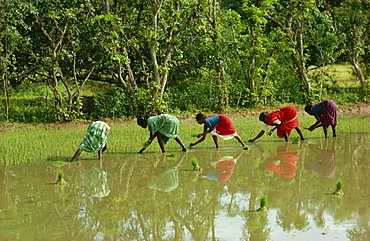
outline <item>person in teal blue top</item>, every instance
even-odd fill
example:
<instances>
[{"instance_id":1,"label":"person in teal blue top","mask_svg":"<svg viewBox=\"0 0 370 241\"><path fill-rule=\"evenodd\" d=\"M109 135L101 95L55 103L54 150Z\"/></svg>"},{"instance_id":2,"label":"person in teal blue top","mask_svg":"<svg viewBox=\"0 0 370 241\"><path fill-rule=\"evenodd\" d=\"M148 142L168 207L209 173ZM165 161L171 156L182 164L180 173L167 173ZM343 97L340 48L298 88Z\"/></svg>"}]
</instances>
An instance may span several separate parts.
<instances>
[{"instance_id":1,"label":"person in teal blue top","mask_svg":"<svg viewBox=\"0 0 370 241\"><path fill-rule=\"evenodd\" d=\"M147 117L149 116L142 116L137 118L137 124L143 128L149 128L150 136L148 140L145 144L143 148L138 152L141 153L150 145L153 139L157 138L159 145L163 154L167 151L165 149L165 145L169 139L175 139L178 144L182 147L182 151L187 151L187 149L178 135L178 129L179 123L178 119L174 116L169 114L161 114L154 116Z\"/></svg>"},{"instance_id":2,"label":"person in teal blue top","mask_svg":"<svg viewBox=\"0 0 370 241\"><path fill-rule=\"evenodd\" d=\"M237 133L234 127L232 120L228 116L224 115L218 115L210 117L205 115L201 113L198 113L195 118L199 125L204 124L203 133L196 136L201 139L195 142L190 144L190 148L200 143L205 140L207 134L209 133L212 137L214 141L216 148L219 148L218 138L225 140L229 140L233 138L237 139L242 146L245 147L245 144L241 138Z\"/></svg>"}]
</instances>

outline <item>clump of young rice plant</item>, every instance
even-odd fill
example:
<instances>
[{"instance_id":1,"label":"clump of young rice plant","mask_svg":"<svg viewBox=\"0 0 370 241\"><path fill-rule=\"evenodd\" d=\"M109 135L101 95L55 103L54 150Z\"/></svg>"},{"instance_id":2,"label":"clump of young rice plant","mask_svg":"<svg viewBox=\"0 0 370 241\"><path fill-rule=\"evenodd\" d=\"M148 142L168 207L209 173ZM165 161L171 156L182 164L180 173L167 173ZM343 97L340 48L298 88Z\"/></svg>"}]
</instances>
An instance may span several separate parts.
<instances>
[{"instance_id":1,"label":"clump of young rice plant","mask_svg":"<svg viewBox=\"0 0 370 241\"><path fill-rule=\"evenodd\" d=\"M67 163L63 161L55 161L54 160L53 165L58 167L65 166Z\"/></svg>"},{"instance_id":2,"label":"clump of young rice plant","mask_svg":"<svg viewBox=\"0 0 370 241\"><path fill-rule=\"evenodd\" d=\"M267 212L267 206L266 208L267 204L267 197L265 196L263 196L260 201L260 207L255 211L260 212Z\"/></svg>"},{"instance_id":3,"label":"clump of young rice plant","mask_svg":"<svg viewBox=\"0 0 370 241\"><path fill-rule=\"evenodd\" d=\"M67 184L64 179L64 175L63 171L59 171L58 176L58 180L56 182L57 185L63 185Z\"/></svg>"},{"instance_id":4,"label":"clump of young rice plant","mask_svg":"<svg viewBox=\"0 0 370 241\"><path fill-rule=\"evenodd\" d=\"M201 171L202 169L199 165L199 163L197 159L195 158L192 159L193 170L196 171Z\"/></svg>"},{"instance_id":5,"label":"clump of young rice plant","mask_svg":"<svg viewBox=\"0 0 370 241\"><path fill-rule=\"evenodd\" d=\"M342 181L338 181L338 183L336 185L336 189L333 193L333 195L343 195L344 193L342 189L343 188L343 184Z\"/></svg>"},{"instance_id":6,"label":"clump of young rice plant","mask_svg":"<svg viewBox=\"0 0 370 241\"><path fill-rule=\"evenodd\" d=\"M167 154L166 157L174 157L178 154L176 153L172 153L174 154Z\"/></svg>"},{"instance_id":7,"label":"clump of young rice plant","mask_svg":"<svg viewBox=\"0 0 370 241\"><path fill-rule=\"evenodd\" d=\"M299 137L298 137L294 139L292 143L293 144L299 144L300 142L300 141Z\"/></svg>"}]
</instances>

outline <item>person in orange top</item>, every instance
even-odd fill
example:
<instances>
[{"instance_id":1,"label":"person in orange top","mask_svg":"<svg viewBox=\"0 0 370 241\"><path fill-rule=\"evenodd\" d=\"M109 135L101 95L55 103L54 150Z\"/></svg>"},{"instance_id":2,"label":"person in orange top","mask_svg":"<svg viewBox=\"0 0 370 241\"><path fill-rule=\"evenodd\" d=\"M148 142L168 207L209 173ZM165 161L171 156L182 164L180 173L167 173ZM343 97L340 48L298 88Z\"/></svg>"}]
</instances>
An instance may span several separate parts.
<instances>
[{"instance_id":1,"label":"person in orange top","mask_svg":"<svg viewBox=\"0 0 370 241\"><path fill-rule=\"evenodd\" d=\"M299 121L298 121L296 108L292 106L287 106L275 111L270 113L266 112L260 113L259 120L265 123L263 128L258 135L254 138L249 140L249 142L253 142L262 136L263 136L269 126L275 126L267 135L271 135L274 130L277 129L277 136L280 138L284 138L287 143L292 129L296 129L299 135L301 140L305 139L299 127Z\"/></svg>"}]
</instances>

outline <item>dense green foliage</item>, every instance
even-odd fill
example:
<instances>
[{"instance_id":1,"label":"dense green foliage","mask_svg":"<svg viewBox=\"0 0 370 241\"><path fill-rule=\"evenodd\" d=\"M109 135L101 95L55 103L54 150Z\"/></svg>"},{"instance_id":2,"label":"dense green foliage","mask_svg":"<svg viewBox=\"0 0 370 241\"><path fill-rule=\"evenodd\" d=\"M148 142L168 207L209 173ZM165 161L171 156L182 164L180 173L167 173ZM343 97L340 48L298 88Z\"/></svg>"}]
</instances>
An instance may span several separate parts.
<instances>
[{"instance_id":1,"label":"dense green foliage","mask_svg":"<svg viewBox=\"0 0 370 241\"><path fill-rule=\"evenodd\" d=\"M0 122L64 122L79 118L126 117L163 112L206 111L221 112L229 108L249 108L278 102L302 104L327 98L335 99L339 103L368 101L368 79L370 67L365 60L369 57L369 18L370 3L366 0L297 0L253 0L221 1L199 0L118 1L110 0L98 1L74 0L70 1L14 0L1 0L0 5L0 42L0 73L3 93ZM329 67L335 63L347 63L352 66L354 79L358 83L356 87L349 87L338 84ZM81 110L83 99L86 95L92 99L92 104L84 115ZM102 86L91 91L92 86Z\"/></svg>"}]
</instances>

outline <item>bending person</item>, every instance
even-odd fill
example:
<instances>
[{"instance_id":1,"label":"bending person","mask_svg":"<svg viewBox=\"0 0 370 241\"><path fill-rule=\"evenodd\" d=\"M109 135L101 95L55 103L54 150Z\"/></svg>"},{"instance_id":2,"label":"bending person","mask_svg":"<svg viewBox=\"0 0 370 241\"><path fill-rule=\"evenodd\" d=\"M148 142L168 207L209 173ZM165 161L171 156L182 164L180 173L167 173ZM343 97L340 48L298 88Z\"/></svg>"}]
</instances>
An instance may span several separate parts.
<instances>
[{"instance_id":1,"label":"bending person","mask_svg":"<svg viewBox=\"0 0 370 241\"><path fill-rule=\"evenodd\" d=\"M107 136L110 130L110 126L104 122L102 121L96 121L92 123L88 126L88 128L87 133L84 138L78 149L75 153L71 160L72 163L74 161L81 155L82 151L91 152L98 152L99 159L102 159L102 154L107 148Z\"/></svg>"},{"instance_id":2,"label":"bending person","mask_svg":"<svg viewBox=\"0 0 370 241\"><path fill-rule=\"evenodd\" d=\"M280 138L284 138L287 143L289 135L290 137L291 130L296 129L299 135L301 140L304 140L303 134L299 127L299 122L297 116L296 108L292 106L282 107L280 110L278 110L270 113L266 112L260 113L259 120L265 123L260 133L254 138L249 140L249 142L253 142L262 136L263 136L269 126L275 126L267 135L271 135L274 130L277 129L277 136Z\"/></svg>"},{"instance_id":3,"label":"bending person","mask_svg":"<svg viewBox=\"0 0 370 241\"><path fill-rule=\"evenodd\" d=\"M306 105L305 110L309 115L314 115L317 121L312 125L308 128L311 132L312 131L317 128L322 126L323 128L325 138L328 138L328 127L330 126L332 127L333 137L336 137L337 113L337 107L336 103L332 100L328 99L322 101L318 104L313 105Z\"/></svg>"},{"instance_id":4,"label":"bending person","mask_svg":"<svg viewBox=\"0 0 370 241\"><path fill-rule=\"evenodd\" d=\"M201 138L197 142L191 143L190 146L194 146L198 144L203 141L209 132L212 136L217 149L219 148L218 137L225 140L229 140L233 138L237 139L244 148L245 144L239 135L237 134L231 119L224 115L218 115L211 117L206 116L200 113L195 116L197 121L200 125L204 124L204 132L200 134L196 137Z\"/></svg>"},{"instance_id":5,"label":"bending person","mask_svg":"<svg viewBox=\"0 0 370 241\"><path fill-rule=\"evenodd\" d=\"M165 148L165 144L171 139L175 139L178 144L182 147L182 151L187 151L187 150L183 143L178 135L178 129L179 123L178 119L174 116L169 114L161 114L161 115L146 117L142 116L137 118L137 124L143 128L148 127L150 134L149 138L145 145L138 153L142 153L151 143L153 139L157 138L159 145L163 154L166 152Z\"/></svg>"}]
</instances>

